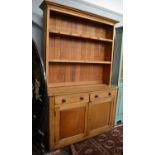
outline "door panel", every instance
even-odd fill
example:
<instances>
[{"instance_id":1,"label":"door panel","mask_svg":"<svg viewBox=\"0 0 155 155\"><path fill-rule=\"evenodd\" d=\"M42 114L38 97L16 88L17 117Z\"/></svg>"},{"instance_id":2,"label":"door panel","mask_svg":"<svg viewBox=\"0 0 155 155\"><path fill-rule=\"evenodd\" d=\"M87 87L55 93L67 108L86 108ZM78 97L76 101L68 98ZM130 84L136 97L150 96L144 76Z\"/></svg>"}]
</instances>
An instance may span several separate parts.
<instances>
[{"instance_id":1,"label":"door panel","mask_svg":"<svg viewBox=\"0 0 155 155\"><path fill-rule=\"evenodd\" d=\"M91 129L94 129L102 127L108 124L109 123L110 113L111 102L104 102L106 103L95 104L91 106L91 111L90 109L91 116L94 118L92 119L91 120Z\"/></svg>"},{"instance_id":2,"label":"door panel","mask_svg":"<svg viewBox=\"0 0 155 155\"><path fill-rule=\"evenodd\" d=\"M87 114L88 108L88 103L76 103L78 104L72 103L66 103L68 104L59 105L59 108L57 104L56 109L55 114L56 112L55 119L55 146L58 147L70 144L82 139L84 136L86 132L87 122L88 112Z\"/></svg>"},{"instance_id":3,"label":"door panel","mask_svg":"<svg viewBox=\"0 0 155 155\"><path fill-rule=\"evenodd\" d=\"M69 137L82 133L84 133L85 125L85 116L86 108L84 107L77 107L79 108L75 108L66 110L60 112L60 139Z\"/></svg>"},{"instance_id":4,"label":"door panel","mask_svg":"<svg viewBox=\"0 0 155 155\"><path fill-rule=\"evenodd\" d=\"M104 132L104 130L109 129L111 126L111 122L113 118L111 117L112 115L112 108L114 100L113 97L109 97L107 98L103 98L99 100L93 101L95 102L90 102L89 111L89 134L93 133L91 134L95 135L93 134L98 134L102 132Z\"/></svg>"}]
</instances>

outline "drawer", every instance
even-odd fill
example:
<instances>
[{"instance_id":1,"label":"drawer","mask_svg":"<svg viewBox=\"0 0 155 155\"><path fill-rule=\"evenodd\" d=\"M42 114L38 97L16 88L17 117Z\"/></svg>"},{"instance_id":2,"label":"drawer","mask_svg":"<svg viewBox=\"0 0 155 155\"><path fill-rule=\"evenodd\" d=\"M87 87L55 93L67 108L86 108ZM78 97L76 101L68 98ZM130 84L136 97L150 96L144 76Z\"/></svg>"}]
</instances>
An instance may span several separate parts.
<instances>
[{"instance_id":1,"label":"drawer","mask_svg":"<svg viewBox=\"0 0 155 155\"><path fill-rule=\"evenodd\" d=\"M98 99L101 98L109 97L114 96L116 95L116 91L115 90L109 91L111 90L105 90L101 91L97 91L90 93L90 100L93 101Z\"/></svg>"},{"instance_id":2,"label":"drawer","mask_svg":"<svg viewBox=\"0 0 155 155\"><path fill-rule=\"evenodd\" d=\"M55 98L55 104L64 104L69 103L84 102L89 102L89 94L85 93L82 93L78 94L73 94L69 95L57 96Z\"/></svg>"}]
</instances>

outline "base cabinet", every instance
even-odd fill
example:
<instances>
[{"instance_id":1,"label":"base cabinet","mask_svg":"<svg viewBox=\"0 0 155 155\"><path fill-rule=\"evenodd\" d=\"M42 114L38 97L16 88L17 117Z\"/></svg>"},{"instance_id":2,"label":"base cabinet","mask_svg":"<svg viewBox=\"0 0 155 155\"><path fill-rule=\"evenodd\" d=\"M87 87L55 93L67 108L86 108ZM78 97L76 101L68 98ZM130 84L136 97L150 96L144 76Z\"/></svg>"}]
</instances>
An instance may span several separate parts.
<instances>
[{"instance_id":1,"label":"base cabinet","mask_svg":"<svg viewBox=\"0 0 155 155\"><path fill-rule=\"evenodd\" d=\"M51 135L50 140L50 149L62 147L94 136L110 129L114 126L115 106L115 102L117 94L117 88L114 89L110 91L106 90L97 91L85 93L78 93L66 95L60 95L52 97L50 104L51 106L54 105L53 111L52 110L51 112L50 119L51 124L52 124L50 129ZM52 115L55 118L52 119ZM54 116L52 114L52 112L54 113Z\"/></svg>"}]
</instances>

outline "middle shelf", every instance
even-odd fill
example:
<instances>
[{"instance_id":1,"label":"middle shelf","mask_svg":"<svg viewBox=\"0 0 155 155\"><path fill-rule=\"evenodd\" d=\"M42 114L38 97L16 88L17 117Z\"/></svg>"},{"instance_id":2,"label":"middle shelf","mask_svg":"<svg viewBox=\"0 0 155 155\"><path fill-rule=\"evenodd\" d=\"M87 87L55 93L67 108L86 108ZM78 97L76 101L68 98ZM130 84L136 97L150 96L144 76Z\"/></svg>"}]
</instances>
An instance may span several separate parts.
<instances>
[{"instance_id":1,"label":"middle shelf","mask_svg":"<svg viewBox=\"0 0 155 155\"><path fill-rule=\"evenodd\" d=\"M91 64L111 64L111 61L93 61L79 60L61 60L56 59L52 60L49 60L49 63L78 63Z\"/></svg>"},{"instance_id":2,"label":"middle shelf","mask_svg":"<svg viewBox=\"0 0 155 155\"><path fill-rule=\"evenodd\" d=\"M113 42L113 40L105 38L92 36L85 35L74 33L70 33L59 31L50 30L50 32L49 30L50 34L57 34L67 36L75 37L88 39L93 40L107 42Z\"/></svg>"}]
</instances>

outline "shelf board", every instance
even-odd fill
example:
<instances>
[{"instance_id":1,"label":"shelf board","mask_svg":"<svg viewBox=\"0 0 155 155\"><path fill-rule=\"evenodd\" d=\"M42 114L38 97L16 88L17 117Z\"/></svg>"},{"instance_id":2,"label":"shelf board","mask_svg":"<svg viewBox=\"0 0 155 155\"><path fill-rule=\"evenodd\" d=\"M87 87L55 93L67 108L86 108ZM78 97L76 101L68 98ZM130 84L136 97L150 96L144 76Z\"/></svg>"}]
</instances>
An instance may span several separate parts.
<instances>
[{"instance_id":1,"label":"shelf board","mask_svg":"<svg viewBox=\"0 0 155 155\"><path fill-rule=\"evenodd\" d=\"M57 34L66 36L70 36L75 37L88 39L100 41L107 42L113 42L113 40L99 37L89 36L80 34L70 33L64 32L60 31L62 32L50 30L49 32L52 34Z\"/></svg>"},{"instance_id":2,"label":"shelf board","mask_svg":"<svg viewBox=\"0 0 155 155\"><path fill-rule=\"evenodd\" d=\"M111 61L91 61L77 60L59 60L53 59L55 60L49 60L49 63L78 63L91 64L111 64Z\"/></svg>"}]
</instances>

